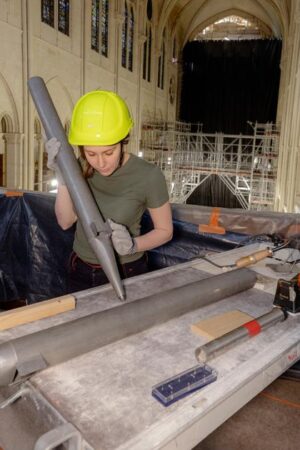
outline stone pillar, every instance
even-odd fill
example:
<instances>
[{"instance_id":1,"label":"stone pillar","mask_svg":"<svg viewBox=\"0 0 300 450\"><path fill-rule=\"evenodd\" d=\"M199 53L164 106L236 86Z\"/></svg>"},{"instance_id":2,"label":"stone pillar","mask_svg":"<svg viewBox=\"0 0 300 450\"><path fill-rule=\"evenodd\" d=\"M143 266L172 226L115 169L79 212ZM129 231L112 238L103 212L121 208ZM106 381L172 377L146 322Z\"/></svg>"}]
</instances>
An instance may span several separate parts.
<instances>
[{"instance_id":1,"label":"stone pillar","mask_svg":"<svg viewBox=\"0 0 300 450\"><path fill-rule=\"evenodd\" d=\"M14 189L23 189L23 171L24 167L23 160L23 135L19 133L6 133L3 137L5 143L6 159L6 171L7 169L6 184L7 188Z\"/></svg>"},{"instance_id":2,"label":"stone pillar","mask_svg":"<svg viewBox=\"0 0 300 450\"><path fill-rule=\"evenodd\" d=\"M300 3L293 0L291 14L291 22L286 49L287 53L284 58L286 62L285 71L285 85L281 92L283 96L282 101L281 135L279 145L278 176L275 209L279 211L292 212L300 212L300 112Z\"/></svg>"}]
</instances>

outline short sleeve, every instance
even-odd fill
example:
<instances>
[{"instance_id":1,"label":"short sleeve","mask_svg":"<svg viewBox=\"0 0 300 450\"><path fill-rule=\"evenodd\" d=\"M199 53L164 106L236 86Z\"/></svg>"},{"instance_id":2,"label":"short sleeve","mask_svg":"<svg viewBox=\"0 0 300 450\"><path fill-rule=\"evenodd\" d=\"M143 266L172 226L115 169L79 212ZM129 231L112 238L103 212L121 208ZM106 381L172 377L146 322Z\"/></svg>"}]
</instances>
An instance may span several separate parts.
<instances>
[{"instance_id":1,"label":"short sleeve","mask_svg":"<svg viewBox=\"0 0 300 450\"><path fill-rule=\"evenodd\" d=\"M157 208L165 204L169 200L169 196L165 178L160 168L154 165L150 173L147 181L146 198L146 208Z\"/></svg>"}]
</instances>

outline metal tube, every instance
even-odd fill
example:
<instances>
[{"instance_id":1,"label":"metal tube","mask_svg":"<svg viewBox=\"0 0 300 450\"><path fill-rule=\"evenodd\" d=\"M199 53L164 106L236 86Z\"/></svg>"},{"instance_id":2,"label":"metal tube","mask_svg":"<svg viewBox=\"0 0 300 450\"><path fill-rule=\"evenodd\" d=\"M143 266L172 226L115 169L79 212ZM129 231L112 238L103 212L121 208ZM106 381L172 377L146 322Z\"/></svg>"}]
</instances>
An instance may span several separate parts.
<instances>
[{"instance_id":1,"label":"metal tube","mask_svg":"<svg viewBox=\"0 0 300 450\"><path fill-rule=\"evenodd\" d=\"M218 338L211 341L195 350L195 354L196 358L199 362L204 363L213 358L228 350L234 346L246 340L252 336L257 334L261 331L281 321L285 320L286 316L285 312L279 308L275 308L267 313L248 323L248 324L255 323L255 332L251 334L251 325L247 327L245 324L232 331L229 332Z\"/></svg>"},{"instance_id":2,"label":"metal tube","mask_svg":"<svg viewBox=\"0 0 300 450\"><path fill-rule=\"evenodd\" d=\"M125 303L107 310L22 337L13 340L0 346L0 359L2 367L0 374L0 387L12 383L16 378L18 372L26 376L26 371L31 374L40 369L41 358L49 366L57 364L84 353L108 344L136 333L141 332L150 327L160 324L190 311L253 287L256 280L256 273L244 268L211 277L128 303ZM11 354L7 354L8 344Z\"/></svg>"},{"instance_id":3,"label":"metal tube","mask_svg":"<svg viewBox=\"0 0 300 450\"><path fill-rule=\"evenodd\" d=\"M28 82L29 89L42 123L48 139L55 137L60 141L61 147L56 159L75 207L77 214L82 225L86 236L103 269L119 298L125 300L125 294L118 269L110 237L110 231L108 227L104 222L97 205L87 184L74 154L73 148L68 142L66 138L65 132L48 91L42 78L38 77L31 77Z\"/></svg>"}]
</instances>

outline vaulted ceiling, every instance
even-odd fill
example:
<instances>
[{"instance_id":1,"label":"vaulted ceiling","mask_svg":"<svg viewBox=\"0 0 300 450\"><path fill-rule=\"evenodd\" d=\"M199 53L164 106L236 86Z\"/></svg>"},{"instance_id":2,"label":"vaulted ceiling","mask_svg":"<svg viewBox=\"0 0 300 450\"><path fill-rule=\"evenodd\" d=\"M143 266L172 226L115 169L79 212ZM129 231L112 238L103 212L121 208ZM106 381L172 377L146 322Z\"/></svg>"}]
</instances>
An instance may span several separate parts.
<instances>
[{"instance_id":1,"label":"vaulted ceiling","mask_svg":"<svg viewBox=\"0 0 300 450\"><path fill-rule=\"evenodd\" d=\"M170 25L172 30L176 30L181 42L182 46L189 40L191 40L204 28L222 18L231 15L236 15L249 20L255 19L260 26L266 30L270 30L272 35L277 38L284 38L287 32L289 22L290 4L292 0L156 0L158 6L159 22L159 27L158 31L159 37L167 23Z\"/></svg>"}]
</instances>

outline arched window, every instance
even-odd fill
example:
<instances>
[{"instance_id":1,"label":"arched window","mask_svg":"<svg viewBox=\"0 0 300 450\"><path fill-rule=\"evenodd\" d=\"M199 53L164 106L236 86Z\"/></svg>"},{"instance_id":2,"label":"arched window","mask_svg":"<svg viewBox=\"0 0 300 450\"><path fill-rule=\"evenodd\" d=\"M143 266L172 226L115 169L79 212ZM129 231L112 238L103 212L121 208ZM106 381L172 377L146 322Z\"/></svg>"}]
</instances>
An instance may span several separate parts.
<instances>
[{"instance_id":1,"label":"arched window","mask_svg":"<svg viewBox=\"0 0 300 450\"><path fill-rule=\"evenodd\" d=\"M159 88L164 89L164 85L165 67L165 49L166 31L164 28L163 34L161 47L160 54L158 60L158 77L157 84Z\"/></svg>"},{"instance_id":2,"label":"arched window","mask_svg":"<svg viewBox=\"0 0 300 450\"><path fill-rule=\"evenodd\" d=\"M126 67L127 63L127 53L128 33L128 10L127 3L125 0L124 9L124 17L122 27L122 66L125 67Z\"/></svg>"},{"instance_id":3,"label":"arched window","mask_svg":"<svg viewBox=\"0 0 300 450\"><path fill-rule=\"evenodd\" d=\"M107 0L102 0L101 15L101 54L106 57L108 56L108 39L109 11L109 1Z\"/></svg>"},{"instance_id":4,"label":"arched window","mask_svg":"<svg viewBox=\"0 0 300 450\"><path fill-rule=\"evenodd\" d=\"M109 0L92 0L91 11L91 49L101 53L103 56L108 57L108 50L109 44L108 40L109 34Z\"/></svg>"},{"instance_id":5,"label":"arched window","mask_svg":"<svg viewBox=\"0 0 300 450\"><path fill-rule=\"evenodd\" d=\"M62 33L69 36L70 32L70 25L69 21L70 15L70 0L41 0L41 21L46 24L54 28L56 28Z\"/></svg>"},{"instance_id":6,"label":"arched window","mask_svg":"<svg viewBox=\"0 0 300 450\"><path fill-rule=\"evenodd\" d=\"M147 80L149 83L151 80L151 75L152 43L152 2L153 1L149 0L147 2L147 9L146 32L146 39L144 43L143 54L143 79Z\"/></svg>"},{"instance_id":7,"label":"arched window","mask_svg":"<svg viewBox=\"0 0 300 450\"><path fill-rule=\"evenodd\" d=\"M54 27L54 0L42 0L41 5L41 21L52 27Z\"/></svg>"},{"instance_id":8,"label":"arched window","mask_svg":"<svg viewBox=\"0 0 300 450\"><path fill-rule=\"evenodd\" d=\"M134 40L134 27L135 23L134 18L134 14L133 7L130 8L129 21L129 25L128 54L128 69L131 71L133 71L133 60Z\"/></svg>"},{"instance_id":9,"label":"arched window","mask_svg":"<svg viewBox=\"0 0 300 450\"><path fill-rule=\"evenodd\" d=\"M126 68L131 71L133 70L133 60L134 38L134 11L132 7L129 2L125 1L124 4L124 17L122 27L122 37L121 42L122 52L121 59L122 67Z\"/></svg>"},{"instance_id":10,"label":"arched window","mask_svg":"<svg viewBox=\"0 0 300 450\"><path fill-rule=\"evenodd\" d=\"M148 29L146 26L146 38L143 45L143 79L146 79L147 67L147 53L148 35Z\"/></svg>"},{"instance_id":11,"label":"arched window","mask_svg":"<svg viewBox=\"0 0 300 450\"><path fill-rule=\"evenodd\" d=\"M58 0L58 30L64 34L69 36L69 0Z\"/></svg>"}]
</instances>

